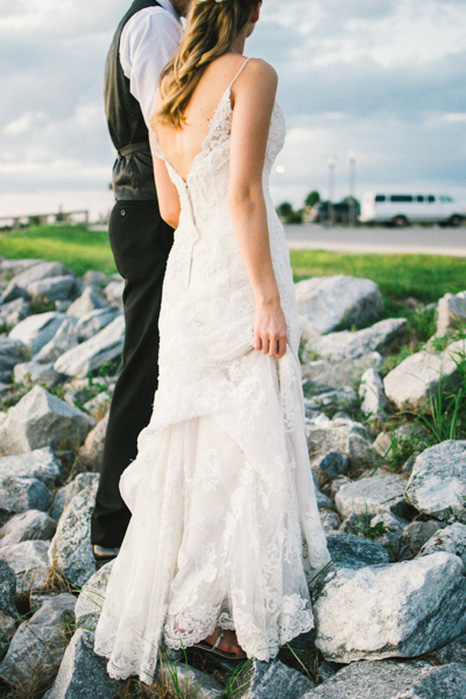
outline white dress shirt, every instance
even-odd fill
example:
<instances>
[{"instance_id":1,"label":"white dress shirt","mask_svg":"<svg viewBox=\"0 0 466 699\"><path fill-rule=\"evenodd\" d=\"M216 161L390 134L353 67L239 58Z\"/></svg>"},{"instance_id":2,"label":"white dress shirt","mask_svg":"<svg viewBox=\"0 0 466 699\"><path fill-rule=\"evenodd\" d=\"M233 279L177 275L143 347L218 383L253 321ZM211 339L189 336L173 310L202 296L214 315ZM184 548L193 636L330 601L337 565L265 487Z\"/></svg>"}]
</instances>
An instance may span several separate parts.
<instances>
[{"instance_id":1,"label":"white dress shirt","mask_svg":"<svg viewBox=\"0 0 466 699\"><path fill-rule=\"evenodd\" d=\"M123 72L130 82L130 91L139 103L147 126L149 126L151 112L160 74L163 68L171 58L179 44L183 29L181 21L169 0L158 0L160 6L152 6L139 11L126 23L121 35L119 51L119 57Z\"/></svg>"}]
</instances>

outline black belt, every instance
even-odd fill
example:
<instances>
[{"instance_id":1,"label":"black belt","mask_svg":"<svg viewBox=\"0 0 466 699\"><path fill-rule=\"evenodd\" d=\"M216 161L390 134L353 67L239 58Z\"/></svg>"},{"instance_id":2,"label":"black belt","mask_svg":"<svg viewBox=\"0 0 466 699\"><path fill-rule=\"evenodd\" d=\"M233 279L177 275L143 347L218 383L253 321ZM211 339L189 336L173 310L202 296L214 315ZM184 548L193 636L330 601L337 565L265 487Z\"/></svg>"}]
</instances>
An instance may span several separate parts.
<instances>
[{"instance_id":1,"label":"black belt","mask_svg":"<svg viewBox=\"0 0 466 699\"><path fill-rule=\"evenodd\" d=\"M121 158L133 153L143 152L146 153L150 153L150 147L148 142L144 142L140 143L135 143L129 144L118 150L118 157Z\"/></svg>"}]
</instances>

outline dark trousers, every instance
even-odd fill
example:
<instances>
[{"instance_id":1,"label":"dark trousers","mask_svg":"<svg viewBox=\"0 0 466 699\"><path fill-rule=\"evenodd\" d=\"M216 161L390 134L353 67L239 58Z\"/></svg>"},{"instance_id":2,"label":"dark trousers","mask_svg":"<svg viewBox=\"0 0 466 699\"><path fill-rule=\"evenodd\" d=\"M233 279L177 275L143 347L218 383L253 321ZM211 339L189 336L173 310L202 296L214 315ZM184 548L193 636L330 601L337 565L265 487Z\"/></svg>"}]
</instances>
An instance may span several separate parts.
<instances>
[{"instance_id":1,"label":"dark trousers","mask_svg":"<svg viewBox=\"0 0 466 699\"><path fill-rule=\"evenodd\" d=\"M137 454L137 436L150 420L158 374L158 320L163 279L167 259L173 240L173 230L160 219L155 201L118 201L112 211L109 224L110 241L116 264L126 283L123 297L126 329L124 349L124 367L116 385L109 416L100 481L91 526L92 543L111 548L119 546L124 536L131 514L120 496L118 485L121 474Z\"/></svg>"}]
</instances>

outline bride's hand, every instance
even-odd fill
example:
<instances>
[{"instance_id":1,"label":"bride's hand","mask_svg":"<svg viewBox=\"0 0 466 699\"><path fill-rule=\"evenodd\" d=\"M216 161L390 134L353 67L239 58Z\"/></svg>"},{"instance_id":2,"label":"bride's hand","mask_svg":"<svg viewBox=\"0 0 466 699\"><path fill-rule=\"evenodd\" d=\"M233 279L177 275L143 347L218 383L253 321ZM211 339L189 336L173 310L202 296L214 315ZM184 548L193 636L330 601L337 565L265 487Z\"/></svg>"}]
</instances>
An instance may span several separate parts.
<instances>
[{"instance_id":1,"label":"bride's hand","mask_svg":"<svg viewBox=\"0 0 466 699\"><path fill-rule=\"evenodd\" d=\"M274 357L279 358L283 357L286 351L287 337L286 330L286 321L280 303L272 305L256 304L254 326L254 349Z\"/></svg>"}]
</instances>

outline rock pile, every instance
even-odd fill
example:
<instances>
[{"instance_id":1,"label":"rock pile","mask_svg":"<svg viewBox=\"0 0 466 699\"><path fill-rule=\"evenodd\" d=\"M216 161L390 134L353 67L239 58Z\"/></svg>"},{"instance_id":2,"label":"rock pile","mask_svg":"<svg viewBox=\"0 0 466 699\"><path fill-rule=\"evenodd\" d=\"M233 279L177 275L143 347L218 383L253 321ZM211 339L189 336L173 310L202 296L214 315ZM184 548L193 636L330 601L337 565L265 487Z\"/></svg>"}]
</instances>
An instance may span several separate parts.
<instances>
[{"instance_id":1,"label":"rock pile","mask_svg":"<svg viewBox=\"0 0 466 699\"><path fill-rule=\"evenodd\" d=\"M424 347L387 372L385 358L403 346L407 319L381 319L383 299L372 281L340 276L297 283L297 299L304 326L302 353L307 438L322 520L333 562L310 581L317 633L295 640L274 663L249 662L237 679L232 696L236 699L441 699L463 699L466 693L466 439L437 439L414 418L423 410L433 421L432 396L454 391L466 375L466 292L439 300L437 333ZM51 699L111 699L123 686L107 677L104 660L93 654L93 636L112 563L96 572L90 542L90 517L94 502L109 405L121 353L124 331L121 304L122 281L91 271L80 280L61 264L36 260L4 261L0 262L0 402L0 645L0 679L10 687ZM193 662L162 663L157 681L173 687L175 681L205 699L225 696L219 678L200 673ZM303 648L316 659L306 676L296 659ZM411 411L403 419L397 411Z\"/></svg>"}]
</instances>

